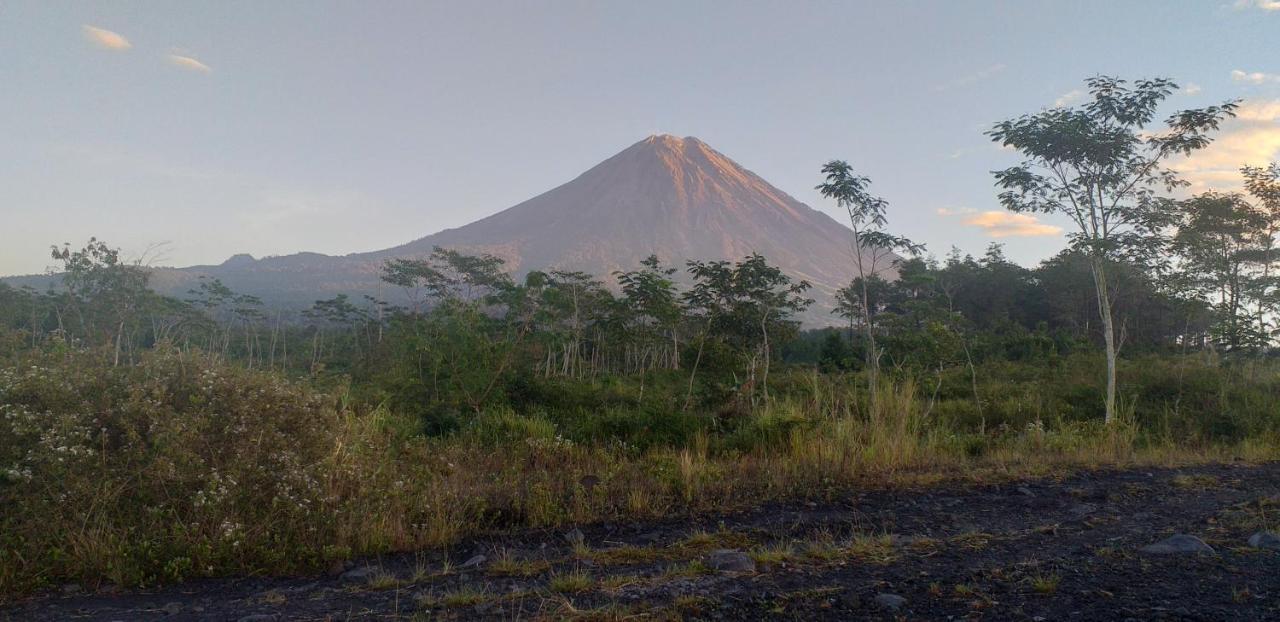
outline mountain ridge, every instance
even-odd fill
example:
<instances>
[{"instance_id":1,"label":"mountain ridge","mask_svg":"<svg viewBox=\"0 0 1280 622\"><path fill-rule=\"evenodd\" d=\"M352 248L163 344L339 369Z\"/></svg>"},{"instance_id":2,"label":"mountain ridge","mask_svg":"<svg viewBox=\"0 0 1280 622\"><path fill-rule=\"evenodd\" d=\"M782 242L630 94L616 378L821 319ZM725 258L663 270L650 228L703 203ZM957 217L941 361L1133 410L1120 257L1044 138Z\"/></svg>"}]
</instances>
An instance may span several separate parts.
<instances>
[{"instance_id":1,"label":"mountain ridge","mask_svg":"<svg viewBox=\"0 0 1280 622\"><path fill-rule=\"evenodd\" d=\"M340 293L377 296L398 303L378 278L382 262L393 257L425 257L437 246L472 254L487 253L503 258L508 271L518 278L533 269L582 270L612 285L614 271L635 269L651 254L681 271L689 260L737 260L756 252L791 276L811 282L815 306L802 317L806 325L833 325L834 293L852 280L854 263L851 230L826 214L809 207L695 137L658 134L635 143L570 180L525 201L460 227L447 229L386 249L343 255L327 255L305 252L257 259L238 253L219 265L154 269L153 286L163 293L182 295L202 276L218 278L234 290L256 295L269 304L298 308Z\"/></svg>"}]
</instances>

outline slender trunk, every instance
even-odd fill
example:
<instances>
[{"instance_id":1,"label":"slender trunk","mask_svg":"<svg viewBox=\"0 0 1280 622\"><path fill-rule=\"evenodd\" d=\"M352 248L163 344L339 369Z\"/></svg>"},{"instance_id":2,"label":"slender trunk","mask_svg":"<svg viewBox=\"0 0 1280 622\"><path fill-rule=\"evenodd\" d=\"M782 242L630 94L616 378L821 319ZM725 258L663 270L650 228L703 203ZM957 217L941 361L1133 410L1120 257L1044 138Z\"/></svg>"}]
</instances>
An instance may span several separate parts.
<instances>
[{"instance_id":1,"label":"slender trunk","mask_svg":"<svg viewBox=\"0 0 1280 622\"><path fill-rule=\"evenodd\" d=\"M1116 416L1116 377L1117 349L1112 311L1107 283L1104 258L1094 256L1092 263L1093 274L1098 297L1098 305L1102 323L1107 370L1105 402L1105 423L1109 425L1115 422Z\"/></svg>"},{"instance_id":2,"label":"slender trunk","mask_svg":"<svg viewBox=\"0 0 1280 622\"><path fill-rule=\"evenodd\" d=\"M708 318L707 324L700 339L697 353L694 364L691 371L686 396L683 407L683 410L687 411L691 403L693 387L705 344L706 338L710 328L710 318Z\"/></svg>"}]
</instances>

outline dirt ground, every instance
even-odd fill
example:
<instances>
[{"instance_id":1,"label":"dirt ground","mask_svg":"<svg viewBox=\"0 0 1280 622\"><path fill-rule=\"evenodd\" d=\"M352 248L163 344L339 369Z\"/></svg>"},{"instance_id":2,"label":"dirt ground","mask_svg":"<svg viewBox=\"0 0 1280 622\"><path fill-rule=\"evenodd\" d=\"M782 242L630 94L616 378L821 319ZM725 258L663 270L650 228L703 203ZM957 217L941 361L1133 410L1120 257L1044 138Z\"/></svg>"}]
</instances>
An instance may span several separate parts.
<instances>
[{"instance_id":1,"label":"dirt ground","mask_svg":"<svg viewBox=\"0 0 1280 622\"><path fill-rule=\"evenodd\" d=\"M526 531L470 541L452 549L363 560L318 577L206 579L149 591L86 590L74 585L0 609L0 620L204 620L262 622L273 620L595 619L820 620L1280 620L1280 551L1248 547L1249 536L1262 529L1280 529L1280 462L1260 465L1229 464L1172 469L1093 472L1061 479L865 493L831 503L774 503L743 513L631 524L583 525L578 530ZM1212 553L1153 554L1140 549L1174 534L1195 535L1214 549Z\"/></svg>"}]
</instances>

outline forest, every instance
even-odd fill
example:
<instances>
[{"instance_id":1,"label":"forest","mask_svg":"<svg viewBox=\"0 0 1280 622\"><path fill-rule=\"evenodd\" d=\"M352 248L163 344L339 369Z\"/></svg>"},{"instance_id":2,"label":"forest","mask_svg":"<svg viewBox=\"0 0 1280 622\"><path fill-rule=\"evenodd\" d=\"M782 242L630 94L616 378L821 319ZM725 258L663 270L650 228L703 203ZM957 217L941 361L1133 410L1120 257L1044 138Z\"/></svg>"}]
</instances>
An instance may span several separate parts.
<instances>
[{"instance_id":1,"label":"forest","mask_svg":"<svg viewBox=\"0 0 1280 622\"><path fill-rule=\"evenodd\" d=\"M891 232L891 208L848 163L832 160L814 177L822 194L848 213L856 265L826 328L802 327L795 317L813 304L811 284L785 274L762 255L670 265L656 256L614 275L548 270L513 277L500 258L437 248L431 256L391 259L381 267L387 300L338 295L297 310L273 308L214 279L203 279L184 296L164 296L150 289L149 270L103 240L52 247L57 285L44 291L0 284L0 508L0 594L19 594L73 580L142 587L202 576L315 569L354 556L441 546L484 530L674 516L798 496L831 497L855 487L1042 474L1083 467L1274 458L1280 443L1280 248L1280 164L1240 168L1241 191L1189 195L1167 159L1204 148L1237 102L1175 113L1156 124L1156 110L1176 86L1171 81L1093 78L1085 105L1045 110L993 125L988 137L1024 156L1023 164L993 174L999 202L1010 211L1064 215L1074 228L1066 248L1032 268L1017 265L994 243L978 257L953 248L939 255Z\"/></svg>"}]
</instances>

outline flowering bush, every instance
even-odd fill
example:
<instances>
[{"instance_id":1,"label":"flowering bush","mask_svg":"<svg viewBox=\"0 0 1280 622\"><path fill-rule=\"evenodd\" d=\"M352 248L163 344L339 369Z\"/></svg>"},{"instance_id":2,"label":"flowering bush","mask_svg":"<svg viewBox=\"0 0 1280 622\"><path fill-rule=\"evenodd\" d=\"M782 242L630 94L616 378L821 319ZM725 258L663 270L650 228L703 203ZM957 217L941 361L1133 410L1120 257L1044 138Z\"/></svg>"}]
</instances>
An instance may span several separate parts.
<instances>
[{"instance_id":1,"label":"flowering bush","mask_svg":"<svg viewBox=\"0 0 1280 622\"><path fill-rule=\"evenodd\" d=\"M149 351L141 365L114 367L91 352L31 355L19 365L0 369L0 507L0 586L42 573L60 576L101 576L117 582L140 583L237 566L237 560L277 558L282 565L292 562L305 539L318 537L314 515L334 500L327 498L322 467L332 451L334 412L319 395L268 374L247 372L170 350Z\"/></svg>"}]
</instances>

